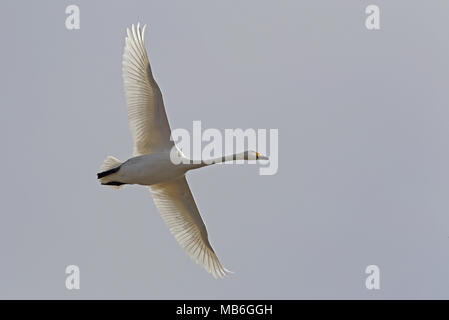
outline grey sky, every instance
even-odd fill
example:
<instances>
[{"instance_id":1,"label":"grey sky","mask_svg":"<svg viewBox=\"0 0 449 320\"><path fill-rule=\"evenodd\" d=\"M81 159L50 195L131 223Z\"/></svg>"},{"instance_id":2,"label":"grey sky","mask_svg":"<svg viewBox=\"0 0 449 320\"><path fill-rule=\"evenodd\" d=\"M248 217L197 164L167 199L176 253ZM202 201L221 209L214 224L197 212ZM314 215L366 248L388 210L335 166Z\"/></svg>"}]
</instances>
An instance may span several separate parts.
<instances>
[{"instance_id":1,"label":"grey sky","mask_svg":"<svg viewBox=\"0 0 449 320\"><path fill-rule=\"evenodd\" d=\"M3 113L0 119L1 166L0 237L0 298L148 298L152 299L241 298L291 299L314 298L449 298L449 89L449 47L447 21L449 9L448 1L201 1L2 1L0 19L1 52L0 101ZM107 154L126 160L132 153L120 67L126 27L139 21L148 24L146 40L154 75L162 90L171 127L192 129L192 120L201 120L204 128L279 128L279 172L273 176L259 176L257 165L209 167L187 174L190 185L209 232L210 240L223 264L236 273L223 280L215 280L185 254L164 225L146 187L131 186L119 191L100 186L94 175ZM365 268L372 263L381 267L381 290L369 292L365 287ZM381 31L368 31L364 25L366 5L377 4L381 11ZM65 28L65 6L77 3L81 11L81 30L70 31ZM81 268L81 289L69 291L65 288L65 266L75 264Z\"/></svg>"}]
</instances>

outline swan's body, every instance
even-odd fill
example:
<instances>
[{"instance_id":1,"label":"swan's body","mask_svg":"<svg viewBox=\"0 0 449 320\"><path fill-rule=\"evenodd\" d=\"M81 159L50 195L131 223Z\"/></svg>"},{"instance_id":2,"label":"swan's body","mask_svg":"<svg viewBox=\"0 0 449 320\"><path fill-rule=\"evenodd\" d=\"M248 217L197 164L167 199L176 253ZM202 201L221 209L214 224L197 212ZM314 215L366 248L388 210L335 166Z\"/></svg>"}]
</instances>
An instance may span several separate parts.
<instances>
[{"instance_id":1,"label":"swan's body","mask_svg":"<svg viewBox=\"0 0 449 320\"><path fill-rule=\"evenodd\" d=\"M267 159L256 152L248 151L225 158L219 158L207 163L203 162L197 164L187 161L183 161L179 164L174 164L171 157L172 149L176 147L170 137L171 132L165 111L162 95L160 90L152 75L151 69L144 43L144 37L145 25L141 31L139 24L136 29L132 26L131 31L127 29L125 52L123 58L123 75L128 108L128 116L131 130L134 140L134 156L123 163L111 156L104 161L97 176L101 183L113 187L119 187L126 184L135 184L149 186L156 205L165 221L179 243L189 254L193 258L215 277L223 277L228 271L221 264L209 242L206 228L202 220L185 177L187 171L219 162L236 159L254 160L259 159ZM186 159L180 150L175 149L180 158Z\"/></svg>"},{"instance_id":2,"label":"swan's body","mask_svg":"<svg viewBox=\"0 0 449 320\"><path fill-rule=\"evenodd\" d=\"M126 184L136 184L148 186L177 178L182 176L187 172L188 168L186 165L176 165L171 162L169 152L159 152L133 157L122 164L119 171L109 176L109 179Z\"/></svg>"}]
</instances>

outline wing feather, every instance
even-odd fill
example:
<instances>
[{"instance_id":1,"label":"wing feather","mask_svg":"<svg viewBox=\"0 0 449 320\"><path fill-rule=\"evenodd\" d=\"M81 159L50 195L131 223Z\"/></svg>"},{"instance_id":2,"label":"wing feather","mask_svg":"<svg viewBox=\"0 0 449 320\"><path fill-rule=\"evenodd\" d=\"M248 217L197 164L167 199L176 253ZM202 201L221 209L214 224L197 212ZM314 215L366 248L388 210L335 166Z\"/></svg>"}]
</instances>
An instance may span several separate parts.
<instances>
[{"instance_id":1,"label":"wing feather","mask_svg":"<svg viewBox=\"0 0 449 320\"><path fill-rule=\"evenodd\" d=\"M153 77L144 41L145 26L141 29L139 23L136 28L132 25L131 30L127 27L127 36L125 42L126 43L123 56L123 75L126 99L128 108L128 115L129 123L134 142L134 155L139 155L162 151L170 150L174 145L170 138L171 131L166 114L162 96L160 89Z\"/></svg>"},{"instance_id":2,"label":"wing feather","mask_svg":"<svg viewBox=\"0 0 449 320\"><path fill-rule=\"evenodd\" d=\"M178 242L190 256L216 278L225 276L229 271L223 267L209 242L207 230L201 217L185 177L182 177L175 180L150 186L154 201L161 215Z\"/></svg>"}]
</instances>

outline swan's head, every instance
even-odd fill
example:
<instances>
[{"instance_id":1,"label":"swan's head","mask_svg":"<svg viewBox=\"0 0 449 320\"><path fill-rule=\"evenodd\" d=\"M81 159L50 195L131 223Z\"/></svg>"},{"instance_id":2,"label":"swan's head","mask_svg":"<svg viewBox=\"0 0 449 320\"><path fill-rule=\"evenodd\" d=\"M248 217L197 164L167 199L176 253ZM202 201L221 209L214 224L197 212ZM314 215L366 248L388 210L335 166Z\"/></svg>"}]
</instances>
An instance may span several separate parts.
<instances>
[{"instance_id":1,"label":"swan's head","mask_svg":"<svg viewBox=\"0 0 449 320\"><path fill-rule=\"evenodd\" d=\"M257 152L253 151L248 151L247 156L247 160L269 160L269 158Z\"/></svg>"}]
</instances>

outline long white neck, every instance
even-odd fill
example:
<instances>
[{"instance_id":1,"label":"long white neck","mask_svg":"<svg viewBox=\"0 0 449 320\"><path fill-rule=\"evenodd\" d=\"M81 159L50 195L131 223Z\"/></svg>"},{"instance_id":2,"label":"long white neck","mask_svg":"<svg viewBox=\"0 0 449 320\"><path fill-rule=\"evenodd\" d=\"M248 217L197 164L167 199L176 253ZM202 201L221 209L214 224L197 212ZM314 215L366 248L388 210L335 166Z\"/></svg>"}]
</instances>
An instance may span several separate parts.
<instances>
[{"instance_id":1,"label":"long white neck","mask_svg":"<svg viewBox=\"0 0 449 320\"><path fill-rule=\"evenodd\" d=\"M235 153L231 155L228 155L216 158L204 160L201 160L201 163L195 164L194 163L190 164L189 165L190 169L194 169L215 164L229 161L242 160L255 160L249 158L249 151L245 151L240 153Z\"/></svg>"}]
</instances>

